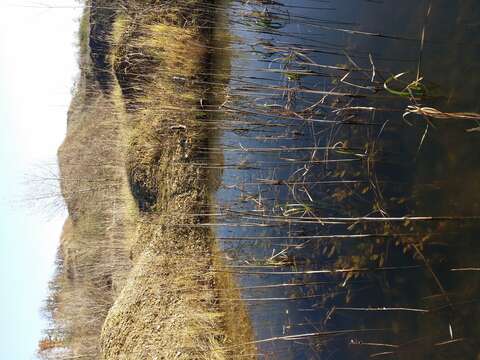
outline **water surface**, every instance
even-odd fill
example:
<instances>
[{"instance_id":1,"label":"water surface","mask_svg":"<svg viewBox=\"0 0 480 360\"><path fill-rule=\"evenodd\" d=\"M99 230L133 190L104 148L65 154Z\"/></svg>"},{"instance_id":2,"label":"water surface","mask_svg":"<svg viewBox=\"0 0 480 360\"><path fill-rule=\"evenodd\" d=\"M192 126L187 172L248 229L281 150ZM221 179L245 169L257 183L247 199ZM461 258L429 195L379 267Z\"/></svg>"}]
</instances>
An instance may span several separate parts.
<instances>
[{"instance_id":1,"label":"water surface","mask_svg":"<svg viewBox=\"0 0 480 360\"><path fill-rule=\"evenodd\" d=\"M224 156L211 166L222 168L221 185L215 195L216 233L227 260L228 271L235 272L250 314L261 359L478 359L480 355L480 288L480 248L478 236L480 214L478 122L471 119L434 119L414 114L404 115L408 106L431 107L443 112L479 112L480 3L466 0L347 1L289 0L257 2L232 1L220 6L227 15L225 31L229 33L230 65L216 69L228 77L227 98L214 122L222 131L213 150ZM408 95L403 88L416 80L419 85Z\"/></svg>"}]
</instances>

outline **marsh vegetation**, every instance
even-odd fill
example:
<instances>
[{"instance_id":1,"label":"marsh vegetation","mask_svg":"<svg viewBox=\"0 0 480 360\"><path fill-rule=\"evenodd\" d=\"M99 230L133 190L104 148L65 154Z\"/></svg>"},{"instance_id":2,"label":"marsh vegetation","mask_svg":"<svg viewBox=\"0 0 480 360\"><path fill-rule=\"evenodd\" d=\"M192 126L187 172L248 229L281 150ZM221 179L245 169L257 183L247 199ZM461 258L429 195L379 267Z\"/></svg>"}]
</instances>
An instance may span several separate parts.
<instances>
[{"instance_id":1,"label":"marsh vegetation","mask_svg":"<svg viewBox=\"0 0 480 360\"><path fill-rule=\"evenodd\" d=\"M82 76L70 111L68 136L59 152L62 191L69 213L59 251L57 268L47 308L52 324L39 354L46 358L165 359L371 359L475 359L480 356L478 303L480 200L478 176L479 82L478 75L480 45L476 40L480 7L473 1L427 0L401 3L360 1L238 1L210 2L197 0L102 2L86 2L90 42L81 53Z\"/></svg>"}]
</instances>

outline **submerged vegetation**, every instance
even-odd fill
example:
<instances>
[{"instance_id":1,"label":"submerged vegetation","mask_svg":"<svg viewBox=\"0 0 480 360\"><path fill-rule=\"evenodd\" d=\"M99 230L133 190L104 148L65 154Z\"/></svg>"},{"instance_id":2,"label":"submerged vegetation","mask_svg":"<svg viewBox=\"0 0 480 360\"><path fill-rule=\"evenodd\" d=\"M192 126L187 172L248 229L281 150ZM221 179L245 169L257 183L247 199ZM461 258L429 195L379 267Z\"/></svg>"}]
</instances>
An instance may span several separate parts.
<instances>
[{"instance_id":1,"label":"submerged vegetation","mask_svg":"<svg viewBox=\"0 0 480 360\"><path fill-rule=\"evenodd\" d=\"M132 0L124 1L87 0L80 33L80 77L68 116L68 133L58 153L61 190L69 215L64 227L45 311L51 324L39 346L39 356L48 359L256 359L353 358L471 359L479 357L478 300L479 253L476 238L480 224L478 174L477 133L480 119L478 104L472 99L464 109L468 91L456 94L448 82L430 75L429 55L435 44L428 41L438 7L431 1L411 6L421 20L410 35L369 30L352 21L338 21L333 4L313 2L239 1L174 0L169 2ZM398 46L406 57L391 60ZM349 4L358 12L367 4ZM455 173L467 174L469 179L458 180Z\"/></svg>"}]
</instances>

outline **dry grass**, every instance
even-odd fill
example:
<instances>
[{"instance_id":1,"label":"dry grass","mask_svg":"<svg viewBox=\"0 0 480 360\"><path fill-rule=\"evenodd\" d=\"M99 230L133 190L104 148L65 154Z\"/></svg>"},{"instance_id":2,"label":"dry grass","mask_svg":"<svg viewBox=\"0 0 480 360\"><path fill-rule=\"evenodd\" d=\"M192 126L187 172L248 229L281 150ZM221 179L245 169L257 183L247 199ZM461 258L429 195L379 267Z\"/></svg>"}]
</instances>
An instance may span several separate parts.
<instances>
[{"instance_id":1,"label":"dry grass","mask_svg":"<svg viewBox=\"0 0 480 360\"><path fill-rule=\"evenodd\" d=\"M410 114L415 114L426 117L430 118L446 120L452 119L467 120L475 120L480 121L480 114L476 113L468 112L454 112L456 113L448 112L443 112L437 109L430 107L424 107L412 105L409 105L404 113L404 117Z\"/></svg>"},{"instance_id":2,"label":"dry grass","mask_svg":"<svg viewBox=\"0 0 480 360\"><path fill-rule=\"evenodd\" d=\"M41 354L44 358L135 359L229 359L238 353L254 354L254 347L232 350L234 342L248 343L252 340L245 310L238 303L234 308L220 302L216 285L219 280L223 289L233 285L232 279L217 276L214 259L215 247L212 234L205 227L175 227L175 223L196 225L200 220L186 214L200 213L208 202L207 169L200 170L192 162L201 160L197 154L198 147L206 143L208 129L202 122L201 100L208 97L208 89L196 82L208 62L208 34L200 32L198 25L206 15L196 9L201 7L200 1L191 1L191 12L187 14L173 7L148 8L139 16L138 7L147 6L136 1L117 13L109 39L110 46L104 50L116 76L102 74L101 87L88 75L90 63L86 65L69 113L68 134L58 153L61 171L61 188L69 213L59 250L57 273L52 281L47 312L53 325L46 334L63 348L60 354L49 349ZM246 322L240 331L236 326L238 315ZM108 91L103 88L108 75L112 78ZM89 57L83 56L84 67Z\"/></svg>"},{"instance_id":3,"label":"dry grass","mask_svg":"<svg viewBox=\"0 0 480 360\"><path fill-rule=\"evenodd\" d=\"M138 236L132 251L135 266L126 285L106 319L101 338L103 359L177 358L182 359L226 359L230 350L224 350L234 339L225 336L225 317L216 297L215 286L216 279L212 259L213 239L208 229L195 227L178 227L172 222L195 225L199 220L187 215L200 212L208 200L207 172L194 166L190 160L196 158L196 148L205 141L198 117L191 110L197 108L205 90L202 86L191 83L203 69L206 52L205 44L207 40L194 25L186 28L160 22L147 25L141 23L136 30L141 36L126 39L131 45L120 46L119 50L133 47L143 53L149 60L149 80L142 82L142 91L137 92L128 100L137 105L129 111L130 136L127 167L131 187L142 213L138 228ZM172 80L172 75L186 79L180 84ZM176 110L166 110L175 106ZM132 69L139 69L133 64Z\"/></svg>"},{"instance_id":4,"label":"dry grass","mask_svg":"<svg viewBox=\"0 0 480 360\"><path fill-rule=\"evenodd\" d=\"M62 345L71 350L64 356L84 356L88 358L97 358L99 351L98 337L107 313L119 291L123 288L126 275L130 271L129 248L130 240L133 236L135 219L135 205L129 190L124 164L125 148L122 144L121 131L123 119L114 102L98 92L95 101L71 109L67 137L58 152L60 171L61 190L70 216L65 223L59 250L57 272L51 284L51 293L48 302L48 315L52 323L49 335L61 340Z\"/></svg>"}]
</instances>

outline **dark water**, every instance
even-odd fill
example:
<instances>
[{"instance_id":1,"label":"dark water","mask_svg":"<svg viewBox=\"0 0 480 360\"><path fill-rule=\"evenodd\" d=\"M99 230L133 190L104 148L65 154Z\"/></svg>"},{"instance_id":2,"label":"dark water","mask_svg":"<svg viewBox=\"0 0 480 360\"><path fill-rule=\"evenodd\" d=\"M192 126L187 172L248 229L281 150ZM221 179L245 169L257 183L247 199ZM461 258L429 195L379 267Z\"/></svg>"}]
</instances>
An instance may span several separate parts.
<instances>
[{"instance_id":1,"label":"dark water","mask_svg":"<svg viewBox=\"0 0 480 360\"><path fill-rule=\"evenodd\" d=\"M217 165L223 168L222 183L216 194L215 206L218 239L226 255L229 270L236 273L252 320L261 359L480 359L480 245L479 136L477 119L436 119L414 114L404 116L407 106L432 107L442 112L479 112L480 2L467 0L396 1L338 0L283 1L267 3L233 1L226 4L231 64L222 69L229 76L226 101L215 121L222 130L218 143L224 158ZM403 90L416 79L419 86ZM407 73L395 80L391 77L401 73Z\"/></svg>"}]
</instances>

